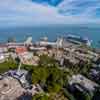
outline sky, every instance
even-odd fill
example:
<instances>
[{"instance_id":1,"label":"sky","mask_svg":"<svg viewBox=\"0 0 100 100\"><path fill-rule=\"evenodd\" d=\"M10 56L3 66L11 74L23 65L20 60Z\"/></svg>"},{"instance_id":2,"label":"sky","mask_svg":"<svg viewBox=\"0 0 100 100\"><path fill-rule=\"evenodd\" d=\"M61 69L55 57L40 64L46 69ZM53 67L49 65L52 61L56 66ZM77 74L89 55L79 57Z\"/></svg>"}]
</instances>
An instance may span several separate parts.
<instances>
[{"instance_id":1,"label":"sky","mask_svg":"<svg viewBox=\"0 0 100 100\"><path fill-rule=\"evenodd\" d=\"M0 0L0 27L15 27L20 26L24 27L25 26L37 26L54 25L70 25L68 24L75 25L83 25L81 24L90 25L100 25L100 0Z\"/></svg>"}]
</instances>

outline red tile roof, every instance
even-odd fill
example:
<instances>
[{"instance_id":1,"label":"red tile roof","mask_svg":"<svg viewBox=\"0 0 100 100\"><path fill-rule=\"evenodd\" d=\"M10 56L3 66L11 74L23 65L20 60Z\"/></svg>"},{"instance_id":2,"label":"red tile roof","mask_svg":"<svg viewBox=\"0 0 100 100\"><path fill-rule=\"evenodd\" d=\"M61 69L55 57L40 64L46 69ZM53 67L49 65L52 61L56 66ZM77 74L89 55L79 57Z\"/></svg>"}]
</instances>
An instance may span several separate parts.
<instances>
[{"instance_id":1,"label":"red tile roof","mask_svg":"<svg viewBox=\"0 0 100 100\"><path fill-rule=\"evenodd\" d=\"M16 53L21 54L22 53L27 52L27 48L25 47L17 47L16 49Z\"/></svg>"}]
</instances>

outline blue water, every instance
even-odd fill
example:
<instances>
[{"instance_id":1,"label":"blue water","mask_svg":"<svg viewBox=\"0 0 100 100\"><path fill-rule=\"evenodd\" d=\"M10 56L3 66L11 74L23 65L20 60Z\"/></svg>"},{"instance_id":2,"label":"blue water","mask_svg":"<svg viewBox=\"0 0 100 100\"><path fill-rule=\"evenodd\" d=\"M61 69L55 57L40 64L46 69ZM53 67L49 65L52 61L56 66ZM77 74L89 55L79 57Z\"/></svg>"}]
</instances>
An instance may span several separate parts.
<instances>
[{"instance_id":1,"label":"blue water","mask_svg":"<svg viewBox=\"0 0 100 100\"><path fill-rule=\"evenodd\" d=\"M93 47L100 47L100 44L97 42L100 41L100 28L92 27L87 27L71 26L62 26L56 27L56 26L54 27L34 27L18 28L12 28L0 29L0 42L6 42L9 37L15 37L17 41L18 41L26 40L24 39L28 36L32 36L33 37L33 41L36 41L40 39L41 37L46 36L50 39L49 40L53 41L54 40L58 37L56 36L66 36L68 34L73 34L78 35L80 36L90 38L88 39L93 40Z\"/></svg>"}]
</instances>

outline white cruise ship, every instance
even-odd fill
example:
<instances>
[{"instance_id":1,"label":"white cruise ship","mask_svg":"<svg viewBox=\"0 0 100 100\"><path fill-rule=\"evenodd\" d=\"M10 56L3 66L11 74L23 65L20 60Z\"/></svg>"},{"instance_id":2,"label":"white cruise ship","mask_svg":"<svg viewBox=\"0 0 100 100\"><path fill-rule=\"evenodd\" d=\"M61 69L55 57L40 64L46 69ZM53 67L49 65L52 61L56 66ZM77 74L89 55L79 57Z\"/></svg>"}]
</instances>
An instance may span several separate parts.
<instances>
[{"instance_id":1,"label":"white cruise ship","mask_svg":"<svg viewBox=\"0 0 100 100\"><path fill-rule=\"evenodd\" d=\"M66 40L67 40L74 43L79 44L84 44L88 46L91 46L92 41L87 38L82 37L75 35L73 35L69 34L68 36L67 34Z\"/></svg>"}]
</instances>

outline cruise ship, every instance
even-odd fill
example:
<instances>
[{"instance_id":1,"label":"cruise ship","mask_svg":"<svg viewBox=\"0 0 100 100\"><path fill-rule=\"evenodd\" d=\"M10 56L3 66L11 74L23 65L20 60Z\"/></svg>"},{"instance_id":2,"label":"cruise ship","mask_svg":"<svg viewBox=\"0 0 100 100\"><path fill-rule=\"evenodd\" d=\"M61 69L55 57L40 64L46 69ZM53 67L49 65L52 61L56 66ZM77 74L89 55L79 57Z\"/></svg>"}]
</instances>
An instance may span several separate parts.
<instances>
[{"instance_id":1,"label":"cruise ship","mask_svg":"<svg viewBox=\"0 0 100 100\"><path fill-rule=\"evenodd\" d=\"M69 34L68 34L66 38L66 40L76 44L84 44L88 46L91 46L91 42L93 42L87 38L82 37L80 36Z\"/></svg>"}]
</instances>

